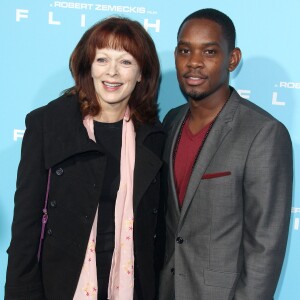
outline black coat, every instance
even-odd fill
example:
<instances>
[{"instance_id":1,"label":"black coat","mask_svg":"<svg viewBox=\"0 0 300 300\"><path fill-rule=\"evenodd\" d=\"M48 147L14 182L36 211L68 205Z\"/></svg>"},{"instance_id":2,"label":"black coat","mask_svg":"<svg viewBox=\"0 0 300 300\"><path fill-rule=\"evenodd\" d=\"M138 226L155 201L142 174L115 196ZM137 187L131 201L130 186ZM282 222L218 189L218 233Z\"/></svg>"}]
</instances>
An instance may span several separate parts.
<instances>
[{"instance_id":1,"label":"black coat","mask_svg":"<svg viewBox=\"0 0 300 300\"><path fill-rule=\"evenodd\" d=\"M77 285L84 259L90 232L100 195L106 160L98 145L89 139L81 117L77 96L63 96L32 112L26 118L26 130L23 140L21 158L18 173L11 244L8 250L9 257L8 262L5 299L38 299L65 300L72 299ZM160 172L162 165L161 156L165 136L159 123L155 125L143 125L136 131L136 157L134 175L134 219L135 285L140 292L138 299L154 300L156 285L156 262L154 258L157 222L159 211ZM36 261L41 228L41 220L47 181L47 171L50 167L52 171L48 207L49 218L46 229L41 260L41 265Z\"/></svg>"}]
</instances>

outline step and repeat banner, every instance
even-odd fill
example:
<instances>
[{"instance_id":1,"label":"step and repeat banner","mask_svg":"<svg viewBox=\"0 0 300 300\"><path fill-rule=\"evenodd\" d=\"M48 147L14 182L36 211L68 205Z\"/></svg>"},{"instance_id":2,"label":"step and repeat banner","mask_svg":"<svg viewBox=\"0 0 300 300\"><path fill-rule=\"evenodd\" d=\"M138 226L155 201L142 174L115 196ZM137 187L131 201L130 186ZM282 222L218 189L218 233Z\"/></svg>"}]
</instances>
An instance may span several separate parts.
<instances>
[{"instance_id":1,"label":"step and repeat banner","mask_svg":"<svg viewBox=\"0 0 300 300\"><path fill-rule=\"evenodd\" d=\"M77 2L44 0L11 0L0 3L0 30L1 36L0 59L1 63L0 72L0 108L0 176L0 299L3 299L7 258L6 250L10 240L10 229L13 213L13 201L17 168L20 156L21 143L25 128L24 119L28 112L58 97L63 90L74 85L68 67L69 56L83 33L98 20L113 15L125 16L139 21L147 30L155 41L159 55L162 69L162 78L159 96L160 114L161 120L169 109L185 102L177 83L175 71L173 51L176 45L176 34L181 21L190 13L201 8L213 7L229 15L235 23L237 34L237 46L241 48L243 56L240 66L231 76L231 83L243 97L259 105L285 124L293 140L295 177L289 239L285 261L275 299L286 300L300 300L299 272L300 268L300 183L299 179L300 173L300 97L299 22L300 0L254 0L250 1L218 0L188 0L184 1L174 0L82 0Z\"/></svg>"}]
</instances>

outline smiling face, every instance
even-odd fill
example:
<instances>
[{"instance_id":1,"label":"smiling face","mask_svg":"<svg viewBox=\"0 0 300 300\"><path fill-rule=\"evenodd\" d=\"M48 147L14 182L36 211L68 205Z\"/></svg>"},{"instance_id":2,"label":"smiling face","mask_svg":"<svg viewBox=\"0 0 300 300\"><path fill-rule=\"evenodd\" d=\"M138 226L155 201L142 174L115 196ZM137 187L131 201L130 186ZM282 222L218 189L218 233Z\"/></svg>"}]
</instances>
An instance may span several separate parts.
<instances>
[{"instance_id":1,"label":"smiling face","mask_svg":"<svg viewBox=\"0 0 300 300\"><path fill-rule=\"evenodd\" d=\"M95 57L91 67L91 73L97 97L103 111L108 107L126 107L130 97L137 83L141 81L141 70L135 58L129 53L123 50L116 50L108 48L101 49L97 49Z\"/></svg>"},{"instance_id":2,"label":"smiling face","mask_svg":"<svg viewBox=\"0 0 300 300\"><path fill-rule=\"evenodd\" d=\"M178 43L175 52L175 60L178 80L181 88L188 97L189 100L197 101L209 98L224 98L228 93L229 72L235 69L239 61L239 57L235 53L240 50L236 48L232 51L229 51L227 42L223 36L221 26L213 21L205 19L191 19L184 24L178 36Z\"/></svg>"}]
</instances>

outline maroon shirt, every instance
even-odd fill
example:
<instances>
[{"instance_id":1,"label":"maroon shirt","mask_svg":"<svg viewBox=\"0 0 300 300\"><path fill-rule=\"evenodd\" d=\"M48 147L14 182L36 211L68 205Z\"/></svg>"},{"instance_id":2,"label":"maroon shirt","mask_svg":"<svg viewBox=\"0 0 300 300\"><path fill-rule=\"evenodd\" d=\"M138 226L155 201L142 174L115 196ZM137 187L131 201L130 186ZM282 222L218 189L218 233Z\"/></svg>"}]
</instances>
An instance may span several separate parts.
<instances>
[{"instance_id":1,"label":"maroon shirt","mask_svg":"<svg viewBox=\"0 0 300 300\"><path fill-rule=\"evenodd\" d=\"M179 204L179 207L182 207L187 188L193 168L199 150L209 130L211 125L210 123L203 128L198 133L194 134L190 131L189 126L189 117L183 127L175 158L174 169L174 173L176 190Z\"/></svg>"}]
</instances>

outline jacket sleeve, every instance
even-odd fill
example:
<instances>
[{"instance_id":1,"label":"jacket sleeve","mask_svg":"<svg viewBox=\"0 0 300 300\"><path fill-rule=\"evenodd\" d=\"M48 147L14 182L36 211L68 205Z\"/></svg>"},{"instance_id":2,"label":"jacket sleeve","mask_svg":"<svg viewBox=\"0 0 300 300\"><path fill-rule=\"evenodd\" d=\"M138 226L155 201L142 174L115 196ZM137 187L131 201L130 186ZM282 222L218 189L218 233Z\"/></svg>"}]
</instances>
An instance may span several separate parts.
<instances>
[{"instance_id":1,"label":"jacket sleeve","mask_svg":"<svg viewBox=\"0 0 300 300\"><path fill-rule=\"evenodd\" d=\"M244 264L241 269L240 279L237 284L234 299L237 300L259 300L257 299L269 300L273 299L283 263L288 234L290 216L291 212L292 188L293 175L292 146L289 134L284 126L279 122L272 120L267 123L260 131L255 138L249 151L244 176L244 184L243 188L244 200L244 221L243 240L242 244L244 259Z\"/></svg>"},{"instance_id":2,"label":"jacket sleeve","mask_svg":"<svg viewBox=\"0 0 300 300\"><path fill-rule=\"evenodd\" d=\"M21 158L18 170L15 197L15 203L12 227L12 237L10 245L7 251L8 255L8 264L6 277L5 296L5 300L30 299L36 300L44 299L40 268L37 259L37 255L40 237L42 212L46 190L47 178L47 171L44 166L42 122L41 113L40 109L29 114L26 118L26 130L23 138L21 154Z\"/></svg>"}]
</instances>

